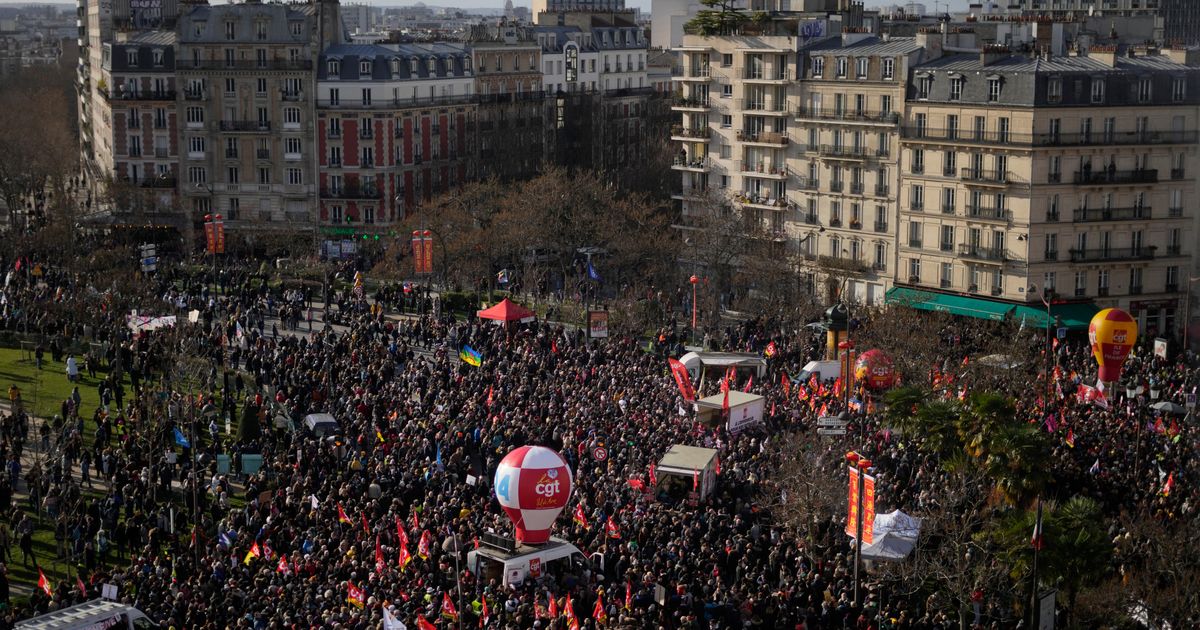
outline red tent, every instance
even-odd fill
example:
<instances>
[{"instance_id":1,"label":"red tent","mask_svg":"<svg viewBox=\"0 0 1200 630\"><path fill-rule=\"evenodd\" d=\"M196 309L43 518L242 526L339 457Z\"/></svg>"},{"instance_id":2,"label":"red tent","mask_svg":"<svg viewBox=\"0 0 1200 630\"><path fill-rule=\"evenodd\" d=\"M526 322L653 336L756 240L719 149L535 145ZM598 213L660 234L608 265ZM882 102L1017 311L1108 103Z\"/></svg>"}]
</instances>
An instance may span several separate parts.
<instances>
[{"instance_id":1,"label":"red tent","mask_svg":"<svg viewBox=\"0 0 1200 630\"><path fill-rule=\"evenodd\" d=\"M514 322L519 321L523 322L532 321L536 318L536 313L528 309L505 298L504 300L490 308L477 311L477 315L482 319L488 319L503 322Z\"/></svg>"}]
</instances>

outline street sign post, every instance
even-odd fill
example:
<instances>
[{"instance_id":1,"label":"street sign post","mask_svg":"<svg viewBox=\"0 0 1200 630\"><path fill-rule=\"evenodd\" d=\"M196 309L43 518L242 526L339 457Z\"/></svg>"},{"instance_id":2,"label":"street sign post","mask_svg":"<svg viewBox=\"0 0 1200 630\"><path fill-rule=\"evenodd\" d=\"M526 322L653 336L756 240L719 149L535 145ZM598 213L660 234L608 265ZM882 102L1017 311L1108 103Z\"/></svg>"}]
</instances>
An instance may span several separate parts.
<instances>
[{"instance_id":1,"label":"street sign post","mask_svg":"<svg viewBox=\"0 0 1200 630\"><path fill-rule=\"evenodd\" d=\"M848 432L844 427L840 428L821 427L817 429L817 434L823 436L833 436L844 435Z\"/></svg>"}]
</instances>

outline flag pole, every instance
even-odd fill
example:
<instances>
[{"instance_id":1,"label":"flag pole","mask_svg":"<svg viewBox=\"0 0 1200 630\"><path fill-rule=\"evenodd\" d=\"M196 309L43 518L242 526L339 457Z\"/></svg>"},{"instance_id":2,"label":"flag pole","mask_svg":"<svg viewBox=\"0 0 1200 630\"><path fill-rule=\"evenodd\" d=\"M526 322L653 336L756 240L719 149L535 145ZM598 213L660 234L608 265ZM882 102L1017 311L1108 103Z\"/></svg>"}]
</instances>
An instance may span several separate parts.
<instances>
[{"instance_id":1,"label":"flag pole","mask_svg":"<svg viewBox=\"0 0 1200 630\"><path fill-rule=\"evenodd\" d=\"M1036 539L1033 545L1032 581L1031 588L1030 627L1036 627L1038 618L1038 566L1039 554L1043 536L1042 529L1042 518L1043 514L1042 503L1039 494L1037 501L1035 524Z\"/></svg>"}]
</instances>

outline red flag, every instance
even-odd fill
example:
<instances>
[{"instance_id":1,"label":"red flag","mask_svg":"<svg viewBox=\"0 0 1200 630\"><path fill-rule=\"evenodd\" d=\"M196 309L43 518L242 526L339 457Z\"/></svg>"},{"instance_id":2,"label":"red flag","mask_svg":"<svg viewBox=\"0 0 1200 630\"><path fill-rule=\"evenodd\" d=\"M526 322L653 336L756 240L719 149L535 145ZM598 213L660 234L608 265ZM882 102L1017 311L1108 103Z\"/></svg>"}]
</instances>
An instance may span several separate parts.
<instances>
[{"instance_id":1,"label":"red flag","mask_svg":"<svg viewBox=\"0 0 1200 630\"><path fill-rule=\"evenodd\" d=\"M722 411L724 416L728 416L730 410L729 395L729 389L727 386L724 391L722 406Z\"/></svg>"},{"instance_id":2,"label":"red flag","mask_svg":"<svg viewBox=\"0 0 1200 630\"><path fill-rule=\"evenodd\" d=\"M632 594L631 583L627 581L626 585L626 589L624 607L627 610L631 609L632 599Z\"/></svg>"},{"instance_id":3,"label":"red flag","mask_svg":"<svg viewBox=\"0 0 1200 630\"><path fill-rule=\"evenodd\" d=\"M684 365L676 359L668 358L670 369L679 389L681 395L685 401L690 402L694 401L696 397L695 390L691 382L689 373Z\"/></svg>"},{"instance_id":4,"label":"red flag","mask_svg":"<svg viewBox=\"0 0 1200 630\"><path fill-rule=\"evenodd\" d=\"M437 630L436 626L431 623L423 616L418 616L417 625L418 630Z\"/></svg>"},{"instance_id":5,"label":"red flag","mask_svg":"<svg viewBox=\"0 0 1200 630\"><path fill-rule=\"evenodd\" d=\"M828 403L822 403L820 410L817 417L824 417L828 415Z\"/></svg>"},{"instance_id":6,"label":"red flag","mask_svg":"<svg viewBox=\"0 0 1200 630\"><path fill-rule=\"evenodd\" d=\"M603 603L602 594L597 590L597 596L592 615L592 617L598 624L603 625L607 623L607 614Z\"/></svg>"},{"instance_id":7,"label":"red flag","mask_svg":"<svg viewBox=\"0 0 1200 630\"><path fill-rule=\"evenodd\" d=\"M489 619L490 615L488 604L486 596L481 597L482 603L482 607L480 621L480 626L481 628L485 626Z\"/></svg>"},{"instance_id":8,"label":"red flag","mask_svg":"<svg viewBox=\"0 0 1200 630\"><path fill-rule=\"evenodd\" d=\"M797 387L797 392L798 401L803 402L809 399L809 394L807 390L804 385L800 384Z\"/></svg>"},{"instance_id":9,"label":"red flag","mask_svg":"<svg viewBox=\"0 0 1200 630\"><path fill-rule=\"evenodd\" d=\"M751 389L753 382L753 375L752 373L742 391L748 393Z\"/></svg>"},{"instance_id":10,"label":"red flag","mask_svg":"<svg viewBox=\"0 0 1200 630\"><path fill-rule=\"evenodd\" d=\"M387 565L382 550L379 535L376 536L375 555L375 566L376 572L382 574Z\"/></svg>"},{"instance_id":11,"label":"red flag","mask_svg":"<svg viewBox=\"0 0 1200 630\"><path fill-rule=\"evenodd\" d=\"M1174 475L1173 470L1169 475L1161 491L1161 495L1165 497L1169 497L1173 488L1174 484ZM41 584L39 580L39 587Z\"/></svg>"},{"instance_id":12,"label":"red flag","mask_svg":"<svg viewBox=\"0 0 1200 630\"><path fill-rule=\"evenodd\" d=\"M443 597L441 611L441 615L453 621L458 621L458 613L453 602L449 596L448 592L444 592Z\"/></svg>"},{"instance_id":13,"label":"red flag","mask_svg":"<svg viewBox=\"0 0 1200 630\"><path fill-rule=\"evenodd\" d=\"M277 565L276 572L287 574L290 570L286 557L286 555L282 555Z\"/></svg>"},{"instance_id":14,"label":"red flag","mask_svg":"<svg viewBox=\"0 0 1200 630\"><path fill-rule=\"evenodd\" d=\"M962 367L967 367L969 364L969 355L965 355L962 362Z\"/></svg>"},{"instance_id":15,"label":"red flag","mask_svg":"<svg viewBox=\"0 0 1200 630\"><path fill-rule=\"evenodd\" d=\"M764 351L764 355L768 358L774 357L777 352L776 345L774 341L769 342Z\"/></svg>"},{"instance_id":16,"label":"red flag","mask_svg":"<svg viewBox=\"0 0 1200 630\"><path fill-rule=\"evenodd\" d=\"M361 515L364 532L369 535L370 533L370 529L365 512Z\"/></svg>"},{"instance_id":17,"label":"red flag","mask_svg":"<svg viewBox=\"0 0 1200 630\"><path fill-rule=\"evenodd\" d=\"M340 502L337 505L338 515L338 519L339 523L346 524L352 524L352 522L346 514Z\"/></svg>"},{"instance_id":18,"label":"red flag","mask_svg":"<svg viewBox=\"0 0 1200 630\"><path fill-rule=\"evenodd\" d=\"M494 400L494 387L491 385L489 385L486 402L486 405L489 407L493 406Z\"/></svg>"},{"instance_id":19,"label":"red flag","mask_svg":"<svg viewBox=\"0 0 1200 630\"><path fill-rule=\"evenodd\" d=\"M833 391L834 397L841 397L844 386L842 377L838 376L835 380L833 387Z\"/></svg>"},{"instance_id":20,"label":"red flag","mask_svg":"<svg viewBox=\"0 0 1200 630\"><path fill-rule=\"evenodd\" d=\"M551 350L553 354L557 354L558 352L558 348L557 344L556 339L552 338L552 341Z\"/></svg>"},{"instance_id":21,"label":"red flag","mask_svg":"<svg viewBox=\"0 0 1200 630\"><path fill-rule=\"evenodd\" d=\"M577 505L573 515L573 521L582 526L586 530L591 528L587 520L587 518L581 503Z\"/></svg>"},{"instance_id":22,"label":"red flag","mask_svg":"<svg viewBox=\"0 0 1200 630\"><path fill-rule=\"evenodd\" d=\"M566 596L566 600L564 612L567 618L567 626L569 630L579 630L580 626L578 619L573 609L572 601L569 592Z\"/></svg>"},{"instance_id":23,"label":"red flag","mask_svg":"<svg viewBox=\"0 0 1200 630\"><path fill-rule=\"evenodd\" d=\"M649 467L649 476L650 482L652 486L657 487L656 467L653 463Z\"/></svg>"},{"instance_id":24,"label":"red flag","mask_svg":"<svg viewBox=\"0 0 1200 630\"><path fill-rule=\"evenodd\" d=\"M76 577L76 585L82 597L86 598L88 594L87 595L87 590L85 585L78 575Z\"/></svg>"},{"instance_id":25,"label":"red flag","mask_svg":"<svg viewBox=\"0 0 1200 630\"><path fill-rule=\"evenodd\" d=\"M620 539L621 535L618 527L611 516L607 520L605 528L607 536L614 539Z\"/></svg>"},{"instance_id":26,"label":"red flag","mask_svg":"<svg viewBox=\"0 0 1200 630\"><path fill-rule=\"evenodd\" d=\"M431 539L431 535L429 530L423 531L418 543L418 555L424 560L428 559L430 551Z\"/></svg>"},{"instance_id":27,"label":"red flag","mask_svg":"<svg viewBox=\"0 0 1200 630\"><path fill-rule=\"evenodd\" d=\"M411 562L412 557L410 553L407 549L407 541L399 547L398 563L401 571L405 570L408 563Z\"/></svg>"},{"instance_id":28,"label":"red flag","mask_svg":"<svg viewBox=\"0 0 1200 630\"><path fill-rule=\"evenodd\" d=\"M1075 447L1075 438L1073 433L1073 429L1068 428L1068 433L1065 440L1068 447L1073 448Z\"/></svg>"},{"instance_id":29,"label":"red flag","mask_svg":"<svg viewBox=\"0 0 1200 630\"><path fill-rule=\"evenodd\" d=\"M359 608L363 608L366 599L365 594L360 588L356 587L353 583L348 581L347 584L347 592L346 601L351 604Z\"/></svg>"},{"instance_id":30,"label":"red flag","mask_svg":"<svg viewBox=\"0 0 1200 630\"><path fill-rule=\"evenodd\" d=\"M38 588L45 592L48 597L53 597L53 593L50 581L46 577L42 571L42 570L39 566L38 571L39 578L37 584Z\"/></svg>"},{"instance_id":31,"label":"red flag","mask_svg":"<svg viewBox=\"0 0 1200 630\"><path fill-rule=\"evenodd\" d=\"M418 517L418 513L415 509L412 513L412 528L415 532L420 529Z\"/></svg>"},{"instance_id":32,"label":"red flag","mask_svg":"<svg viewBox=\"0 0 1200 630\"><path fill-rule=\"evenodd\" d=\"M398 542L399 546L403 547L407 546L409 540L401 520L397 516L396 521L396 525L398 538Z\"/></svg>"},{"instance_id":33,"label":"red flag","mask_svg":"<svg viewBox=\"0 0 1200 630\"><path fill-rule=\"evenodd\" d=\"M1172 438L1174 438L1180 434L1180 428L1175 419L1172 419L1170 424L1167 430L1167 435Z\"/></svg>"},{"instance_id":34,"label":"red flag","mask_svg":"<svg viewBox=\"0 0 1200 630\"><path fill-rule=\"evenodd\" d=\"M790 380L785 373L781 372L781 383L784 393L785 397L790 396Z\"/></svg>"},{"instance_id":35,"label":"red flag","mask_svg":"<svg viewBox=\"0 0 1200 630\"><path fill-rule=\"evenodd\" d=\"M1154 433L1160 434L1164 433L1166 429L1161 417L1156 419L1154 427Z\"/></svg>"},{"instance_id":36,"label":"red flag","mask_svg":"<svg viewBox=\"0 0 1200 630\"><path fill-rule=\"evenodd\" d=\"M556 619L559 615L556 598L551 594L549 598L548 613L550 619Z\"/></svg>"}]
</instances>

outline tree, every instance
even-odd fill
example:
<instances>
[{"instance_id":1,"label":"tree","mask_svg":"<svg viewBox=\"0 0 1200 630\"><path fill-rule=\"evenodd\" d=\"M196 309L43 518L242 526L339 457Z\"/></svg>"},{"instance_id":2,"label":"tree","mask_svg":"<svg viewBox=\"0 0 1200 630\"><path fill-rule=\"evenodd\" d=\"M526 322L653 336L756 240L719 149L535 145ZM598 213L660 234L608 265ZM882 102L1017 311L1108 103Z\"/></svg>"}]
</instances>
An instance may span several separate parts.
<instances>
[{"instance_id":1,"label":"tree","mask_svg":"<svg viewBox=\"0 0 1200 630\"><path fill-rule=\"evenodd\" d=\"M742 11L734 7L736 3L731 0L701 0L700 4L706 8L699 10L693 19L686 23L684 27L687 33L707 36L736 34L741 25L748 20L748 16Z\"/></svg>"},{"instance_id":2,"label":"tree","mask_svg":"<svg viewBox=\"0 0 1200 630\"><path fill-rule=\"evenodd\" d=\"M1038 554L1039 582L1056 586L1065 591L1067 596L1067 611L1073 610L1082 587L1099 582L1108 567L1112 552L1112 545L1102 525L1100 505L1088 497L1074 497L1062 504L1047 503L1043 505L1043 548ZM987 532L979 534L979 541L989 546L1009 568L1011 577L1020 589L1022 584L1027 584L1031 572L1034 553L1031 538L1036 520L1036 510L1025 510L1010 513Z\"/></svg>"},{"instance_id":3,"label":"tree","mask_svg":"<svg viewBox=\"0 0 1200 630\"><path fill-rule=\"evenodd\" d=\"M76 114L71 86L71 75L60 70L28 69L13 75L0 90L0 195L8 206L10 226L16 226L18 209L24 196L41 192L53 193L50 198L60 212L72 212L66 219L73 225L73 203L66 195L68 177L75 172L78 152L74 123Z\"/></svg>"},{"instance_id":4,"label":"tree","mask_svg":"<svg viewBox=\"0 0 1200 630\"><path fill-rule=\"evenodd\" d=\"M779 451L784 454L774 484L769 488L770 495L763 498L765 504L770 505L776 520L792 528L811 548L829 542L826 535L832 530L831 524L846 516L845 485L834 482L844 473L839 465L844 457L809 434L799 433L788 437L788 443Z\"/></svg>"}]
</instances>

